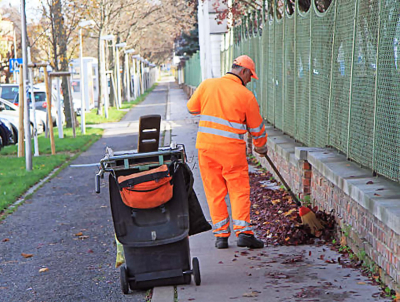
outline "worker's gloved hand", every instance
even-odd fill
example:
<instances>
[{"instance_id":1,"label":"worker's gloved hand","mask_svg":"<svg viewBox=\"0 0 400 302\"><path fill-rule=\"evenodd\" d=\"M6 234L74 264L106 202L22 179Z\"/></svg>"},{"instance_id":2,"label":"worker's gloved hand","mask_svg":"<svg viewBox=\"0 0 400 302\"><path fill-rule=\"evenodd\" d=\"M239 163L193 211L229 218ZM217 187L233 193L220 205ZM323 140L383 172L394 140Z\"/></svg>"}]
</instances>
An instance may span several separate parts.
<instances>
[{"instance_id":1,"label":"worker's gloved hand","mask_svg":"<svg viewBox=\"0 0 400 302\"><path fill-rule=\"evenodd\" d=\"M254 151L262 155L267 154L268 150L268 149L267 145L265 145L261 147L254 147Z\"/></svg>"}]
</instances>

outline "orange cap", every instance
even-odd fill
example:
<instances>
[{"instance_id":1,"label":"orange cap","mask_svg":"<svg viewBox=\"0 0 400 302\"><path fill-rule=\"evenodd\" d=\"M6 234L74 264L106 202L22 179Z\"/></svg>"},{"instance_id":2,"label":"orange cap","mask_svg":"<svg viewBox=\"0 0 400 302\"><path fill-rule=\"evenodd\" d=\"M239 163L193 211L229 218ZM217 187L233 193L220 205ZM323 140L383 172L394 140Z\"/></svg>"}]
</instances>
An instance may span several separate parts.
<instances>
[{"instance_id":1,"label":"orange cap","mask_svg":"<svg viewBox=\"0 0 400 302\"><path fill-rule=\"evenodd\" d=\"M245 55L241 55L234 60L233 64L249 69L252 73L252 78L259 79L256 74L255 71L255 65L253 61L249 56Z\"/></svg>"}]
</instances>

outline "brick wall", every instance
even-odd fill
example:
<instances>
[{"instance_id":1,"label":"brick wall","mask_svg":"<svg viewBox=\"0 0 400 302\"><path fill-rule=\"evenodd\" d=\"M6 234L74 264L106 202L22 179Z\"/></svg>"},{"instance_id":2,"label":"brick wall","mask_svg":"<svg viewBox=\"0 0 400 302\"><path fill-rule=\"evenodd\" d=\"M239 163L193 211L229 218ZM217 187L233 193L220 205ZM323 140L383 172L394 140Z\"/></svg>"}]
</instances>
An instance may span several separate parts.
<instances>
[{"instance_id":1,"label":"brick wall","mask_svg":"<svg viewBox=\"0 0 400 302\"><path fill-rule=\"evenodd\" d=\"M382 281L390 287L399 291L400 273L400 235L396 233L378 219L368 210L347 195L338 187L324 177L322 173L305 160L296 159L288 160L289 156L282 156L281 152L277 152L273 144L269 144L268 154L294 193L300 195L300 199L309 194L310 195L312 203L324 211L329 212L333 209L336 220L339 226L337 237L339 240L343 235L345 229L347 244L353 251L356 255L365 252L366 258L364 259L365 263L374 266L379 266L377 270L380 274ZM272 173L274 174L272 169L265 158L252 151L251 138L247 136L247 150L249 154L253 154L260 163ZM279 179L275 174L275 179Z\"/></svg>"},{"instance_id":2,"label":"brick wall","mask_svg":"<svg viewBox=\"0 0 400 302\"><path fill-rule=\"evenodd\" d=\"M363 250L368 257L382 269L381 276L386 284L391 284L394 289L396 286L393 281L399 284L400 280L399 272L400 270L400 250L399 246L400 240L400 236L394 232L357 202L352 199L336 186L322 176L320 172L314 169L312 175L311 183L312 187L311 193L312 199L322 210L329 211L333 209L337 221L343 230L349 229L347 243L356 254Z\"/></svg>"}]
</instances>

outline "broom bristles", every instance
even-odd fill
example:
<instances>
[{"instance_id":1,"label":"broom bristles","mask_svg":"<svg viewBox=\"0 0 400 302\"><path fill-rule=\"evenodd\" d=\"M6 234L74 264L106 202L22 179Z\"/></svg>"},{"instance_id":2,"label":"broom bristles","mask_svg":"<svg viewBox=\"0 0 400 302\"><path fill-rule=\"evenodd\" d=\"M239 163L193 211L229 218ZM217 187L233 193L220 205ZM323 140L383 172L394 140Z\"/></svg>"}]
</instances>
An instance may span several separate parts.
<instances>
[{"instance_id":1,"label":"broom bristles","mask_svg":"<svg viewBox=\"0 0 400 302\"><path fill-rule=\"evenodd\" d=\"M308 212L302 215L301 214L301 218L303 225L307 225L310 227L311 233L311 234L315 235L316 231L318 231L324 229L324 227L321 222L316 216L314 212L310 211L308 211Z\"/></svg>"}]
</instances>

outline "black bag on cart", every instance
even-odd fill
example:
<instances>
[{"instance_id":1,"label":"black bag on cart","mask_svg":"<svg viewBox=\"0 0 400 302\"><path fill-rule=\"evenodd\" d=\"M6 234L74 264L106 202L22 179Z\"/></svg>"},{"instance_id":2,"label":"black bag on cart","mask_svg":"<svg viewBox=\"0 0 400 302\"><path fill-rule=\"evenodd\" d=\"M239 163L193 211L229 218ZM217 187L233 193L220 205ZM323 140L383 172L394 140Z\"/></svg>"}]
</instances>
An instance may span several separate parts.
<instances>
[{"instance_id":1,"label":"black bag on cart","mask_svg":"<svg viewBox=\"0 0 400 302\"><path fill-rule=\"evenodd\" d=\"M173 176L173 198L159 207L148 209L134 209L127 206L122 200L116 178L122 175L128 175L133 172L129 170L115 171L116 175L109 175L110 201L114 227L117 239L123 246L125 258L125 265L121 267L121 285L125 282L132 289L146 289L156 286L187 284L191 282L191 273L195 275L196 284L200 284L199 264L197 258L193 258L193 271L190 270L189 227L189 213L188 188L185 178L186 168L184 164L178 164ZM203 216L204 222L211 228ZM198 279L196 282L196 274Z\"/></svg>"}]
</instances>

